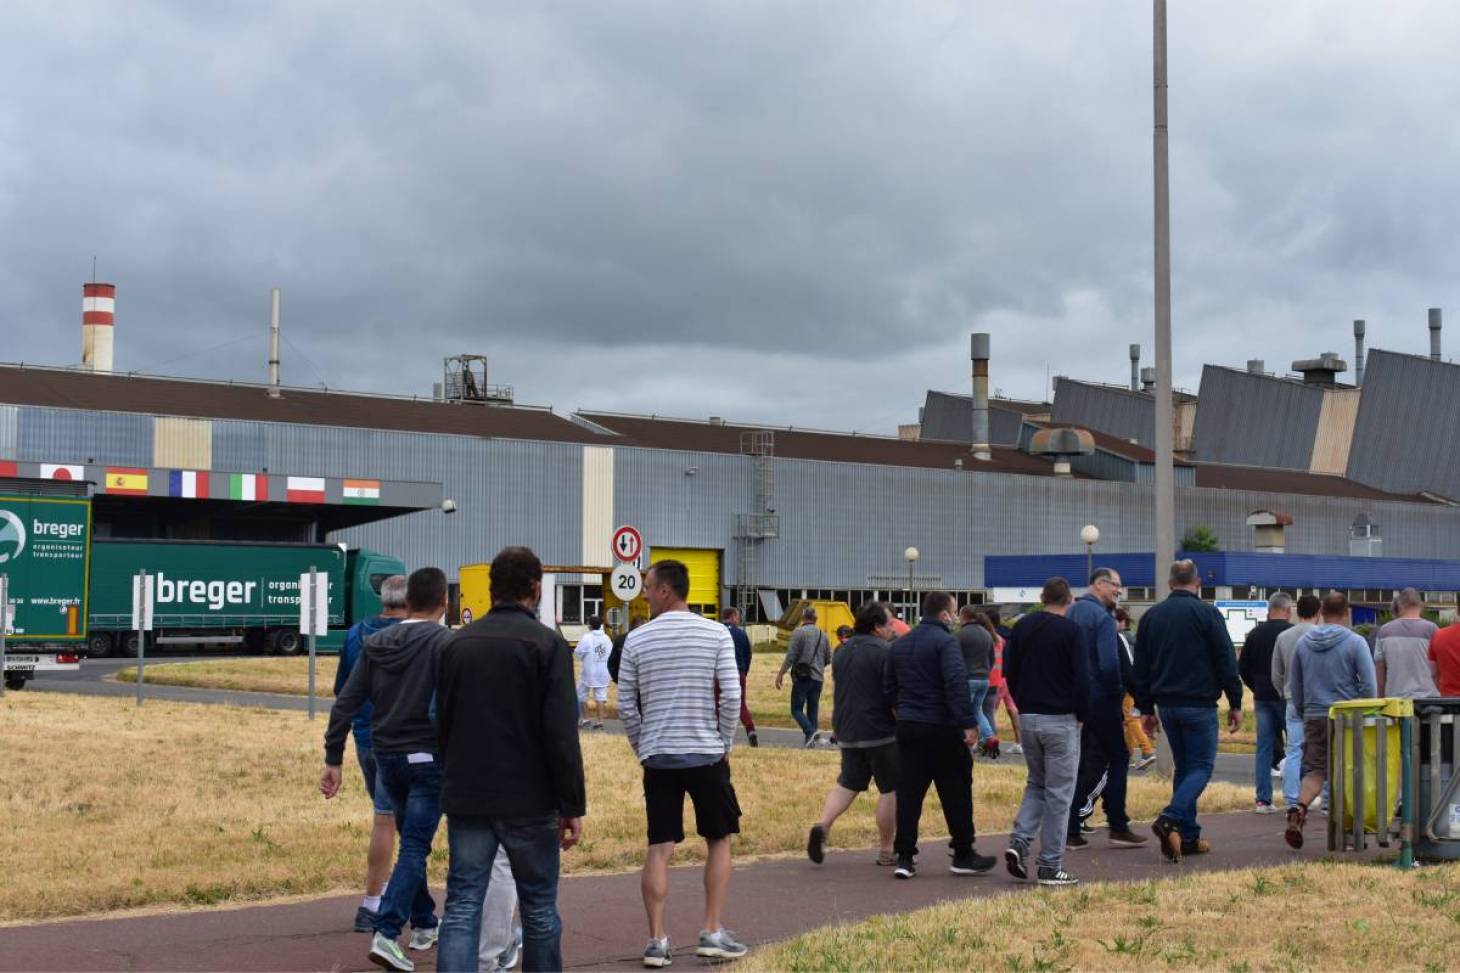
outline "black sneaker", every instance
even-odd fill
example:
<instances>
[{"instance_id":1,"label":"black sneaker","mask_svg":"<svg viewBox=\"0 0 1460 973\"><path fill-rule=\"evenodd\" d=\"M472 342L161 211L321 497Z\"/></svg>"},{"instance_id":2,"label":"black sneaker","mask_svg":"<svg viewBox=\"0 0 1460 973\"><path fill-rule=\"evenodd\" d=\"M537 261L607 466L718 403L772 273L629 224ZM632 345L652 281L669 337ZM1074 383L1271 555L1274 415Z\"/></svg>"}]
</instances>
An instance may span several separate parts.
<instances>
[{"instance_id":1,"label":"black sneaker","mask_svg":"<svg viewBox=\"0 0 1460 973\"><path fill-rule=\"evenodd\" d=\"M1017 844L1011 844L1004 853L1006 868L1010 875L1021 880L1027 880L1028 872L1023 859L1028 850Z\"/></svg>"},{"instance_id":2,"label":"black sneaker","mask_svg":"<svg viewBox=\"0 0 1460 973\"><path fill-rule=\"evenodd\" d=\"M1073 835L1069 835L1066 840L1066 848L1071 849L1083 849L1088 847L1091 842L1082 834L1078 833Z\"/></svg>"},{"instance_id":3,"label":"black sneaker","mask_svg":"<svg viewBox=\"0 0 1460 973\"><path fill-rule=\"evenodd\" d=\"M1152 831L1158 842L1164 858L1171 863L1180 863L1182 856L1180 835L1175 823L1164 816L1160 816L1152 823Z\"/></svg>"},{"instance_id":4,"label":"black sneaker","mask_svg":"<svg viewBox=\"0 0 1460 973\"><path fill-rule=\"evenodd\" d=\"M1061 867L1045 866L1040 866L1038 870L1037 881L1040 886L1071 886L1077 884L1079 880Z\"/></svg>"},{"instance_id":5,"label":"black sneaker","mask_svg":"<svg viewBox=\"0 0 1460 973\"><path fill-rule=\"evenodd\" d=\"M813 863L820 864L824 861L824 848L826 837L825 829L818 823L810 828L807 846L808 857Z\"/></svg>"},{"instance_id":6,"label":"black sneaker","mask_svg":"<svg viewBox=\"0 0 1460 973\"><path fill-rule=\"evenodd\" d=\"M1097 829L1093 826L1089 824L1088 819L1081 819L1080 826L1080 832L1086 835L1093 834Z\"/></svg>"},{"instance_id":7,"label":"black sneaker","mask_svg":"<svg viewBox=\"0 0 1460 973\"><path fill-rule=\"evenodd\" d=\"M899 855L897 859L897 864L894 870L893 874L895 878L904 880L913 878L916 874L916 868L913 856L909 855Z\"/></svg>"},{"instance_id":8,"label":"black sneaker","mask_svg":"<svg viewBox=\"0 0 1460 973\"><path fill-rule=\"evenodd\" d=\"M377 912L370 910L362 905L357 910L353 928L355 932L368 933L374 931L377 918Z\"/></svg>"},{"instance_id":9,"label":"black sneaker","mask_svg":"<svg viewBox=\"0 0 1460 973\"><path fill-rule=\"evenodd\" d=\"M949 869L952 874L959 875L971 875L984 874L992 870L996 862L995 857L980 854L975 850L971 849L955 855Z\"/></svg>"}]
</instances>

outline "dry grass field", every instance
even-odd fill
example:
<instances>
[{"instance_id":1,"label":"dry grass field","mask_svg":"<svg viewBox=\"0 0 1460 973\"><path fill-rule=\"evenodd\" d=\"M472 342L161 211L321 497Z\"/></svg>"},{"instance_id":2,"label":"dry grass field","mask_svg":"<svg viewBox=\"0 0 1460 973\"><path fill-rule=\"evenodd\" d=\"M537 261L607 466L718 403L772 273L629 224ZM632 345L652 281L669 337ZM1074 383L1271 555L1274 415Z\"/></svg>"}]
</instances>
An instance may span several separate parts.
<instances>
[{"instance_id":1,"label":"dry grass field","mask_svg":"<svg viewBox=\"0 0 1460 973\"><path fill-rule=\"evenodd\" d=\"M149 665L146 677L148 684L189 686L229 690L304 695L307 691L307 659L267 657L255 659L223 659L211 661ZM748 682L751 712L758 726L790 728L796 726L789 713L789 678L780 691L774 687L774 678L780 664L780 657L769 653L757 653ZM1248 711L1241 731L1233 735L1221 730L1219 748L1227 752L1252 752L1255 747L1255 724L1253 715ZM330 698L337 662L336 657L326 656L317 660L317 692L320 698ZM832 682L827 681L821 698L819 722L823 730L830 731L832 707ZM1013 737L1004 709L997 711L997 729L1002 740L1009 741ZM121 681L135 681L135 669L128 667L117 673ZM616 717L616 687L610 687L609 714Z\"/></svg>"},{"instance_id":2,"label":"dry grass field","mask_svg":"<svg viewBox=\"0 0 1460 973\"><path fill-rule=\"evenodd\" d=\"M317 793L324 719L310 723L302 714L152 701L138 709L131 700L35 693L11 693L0 706L0 740L5 740L5 787L0 796L0 861L12 863L0 888L0 923L158 905L185 906L354 890L360 882L370 813L353 757L347 750L344 790L328 803ZM733 756L734 776L745 814L736 848L738 857L798 854L837 768L835 752L738 748ZM583 737L589 804L583 844L563 858L566 871L619 870L638 866L645 835L637 764L622 737L589 733ZM976 771L977 824L984 832L1007 830L1023 784L1020 767L979 765ZM863 799L840 821L832 836L832 847L867 848L876 843L871 800ZM1168 795L1158 780L1132 780L1130 800L1133 816L1149 820ZM1208 811L1248 807L1248 789L1214 784L1202 803ZM435 880L445 875L445 835L441 835L430 863ZM691 841L679 852L679 861L696 861L699 851ZM930 800L930 822L940 813Z\"/></svg>"},{"instance_id":3,"label":"dry grass field","mask_svg":"<svg viewBox=\"0 0 1460 973\"><path fill-rule=\"evenodd\" d=\"M1197 874L1141 883L1098 883L1074 888L1010 894L976 903L955 902L907 914L882 916L851 925L826 928L753 953L741 966L763 971L1004 969L1010 971L1191 969L1240 971L1363 970L1452 970L1460 956L1460 865L1447 865L1406 872L1379 865L1308 863L1273 868Z\"/></svg>"}]
</instances>

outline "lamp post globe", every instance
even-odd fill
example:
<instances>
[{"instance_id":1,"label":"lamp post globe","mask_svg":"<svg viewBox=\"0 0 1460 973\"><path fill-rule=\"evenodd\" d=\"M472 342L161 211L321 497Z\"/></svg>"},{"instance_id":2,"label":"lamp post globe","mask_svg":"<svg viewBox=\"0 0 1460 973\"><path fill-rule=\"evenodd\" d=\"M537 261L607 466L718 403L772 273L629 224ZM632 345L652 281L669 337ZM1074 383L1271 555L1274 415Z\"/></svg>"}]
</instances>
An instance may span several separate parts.
<instances>
[{"instance_id":1,"label":"lamp post globe","mask_svg":"<svg viewBox=\"0 0 1460 973\"><path fill-rule=\"evenodd\" d=\"M908 546L903 553L908 566L908 585L907 589L909 606L908 613L909 619L915 619L917 612L917 602L914 592L914 566L921 554L915 546Z\"/></svg>"},{"instance_id":2,"label":"lamp post globe","mask_svg":"<svg viewBox=\"0 0 1460 973\"><path fill-rule=\"evenodd\" d=\"M1087 551L1086 564L1086 578L1087 584L1093 571L1093 548L1100 536L1099 528L1092 524L1087 524L1081 530L1080 534L1081 540L1085 543Z\"/></svg>"},{"instance_id":3,"label":"lamp post globe","mask_svg":"<svg viewBox=\"0 0 1460 973\"><path fill-rule=\"evenodd\" d=\"M1088 545L1092 545L1098 542L1100 537L1100 531L1094 524L1087 524L1080 530L1080 538L1082 542Z\"/></svg>"}]
</instances>

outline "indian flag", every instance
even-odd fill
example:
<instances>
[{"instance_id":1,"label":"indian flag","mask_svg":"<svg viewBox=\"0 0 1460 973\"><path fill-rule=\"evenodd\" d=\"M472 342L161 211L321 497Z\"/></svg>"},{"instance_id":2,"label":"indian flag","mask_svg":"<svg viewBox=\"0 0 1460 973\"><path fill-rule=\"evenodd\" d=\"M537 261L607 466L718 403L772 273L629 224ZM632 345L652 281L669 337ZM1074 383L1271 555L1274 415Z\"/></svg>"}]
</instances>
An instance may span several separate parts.
<instances>
[{"instance_id":1,"label":"indian flag","mask_svg":"<svg viewBox=\"0 0 1460 973\"><path fill-rule=\"evenodd\" d=\"M378 480L346 479L343 482L343 500L344 504L365 505L378 505L380 501L380 484Z\"/></svg>"},{"instance_id":2,"label":"indian flag","mask_svg":"<svg viewBox=\"0 0 1460 973\"><path fill-rule=\"evenodd\" d=\"M229 476L229 498L234 500L253 501L264 501L268 499L267 477L261 474L233 473Z\"/></svg>"}]
</instances>

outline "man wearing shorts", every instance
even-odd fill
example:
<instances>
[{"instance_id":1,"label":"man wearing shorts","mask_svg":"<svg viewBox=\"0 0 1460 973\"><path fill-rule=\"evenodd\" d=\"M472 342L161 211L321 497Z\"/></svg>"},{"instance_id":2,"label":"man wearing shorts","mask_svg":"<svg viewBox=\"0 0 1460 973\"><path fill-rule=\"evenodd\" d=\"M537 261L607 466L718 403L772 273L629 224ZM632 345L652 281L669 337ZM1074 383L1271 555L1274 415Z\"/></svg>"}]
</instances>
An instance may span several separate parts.
<instances>
[{"instance_id":1,"label":"man wearing shorts","mask_svg":"<svg viewBox=\"0 0 1460 973\"><path fill-rule=\"evenodd\" d=\"M370 729L372 706L367 702L356 714L352 724L357 756L367 795L371 798L374 812L371 835L367 853L366 891L355 917L354 928L356 932L373 932L385 885L392 863L396 829L394 810L384 789L376 786L376 765ZM399 622L406 614L405 602L407 579L400 574L384 579L379 591L382 607L381 615L362 620L348 630L340 655L334 686L334 695L340 694L360 657L365 640L376 632Z\"/></svg>"},{"instance_id":2,"label":"man wearing shorts","mask_svg":"<svg viewBox=\"0 0 1460 973\"><path fill-rule=\"evenodd\" d=\"M876 811L879 845L878 865L891 866L897 864L892 850L896 820L896 793L898 768L895 718L882 689L892 633L890 612L885 604L873 602L862 605L857 612L853 633L833 655L834 693L833 729L840 750L841 767L836 786L828 793L820 821L811 827L807 847L808 858L819 865L824 859L824 847L833 823L875 779L879 796Z\"/></svg>"},{"instance_id":3,"label":"man wearing shorts","mask_svg":"<svg viewBox=\"0 0 1460 973\"><path fill-rule=\"evenodd\" d=\"M712 959L738 959L748 951L721 923L732 871L730 836L739 832L740 809L732 782L728 757L734 742L741 697L733 640L725 626L688 610L689 574L683 563L666 559L652 565L646 576L644 594L654 618L629 634L623 650L619 674L619 707L625 731L643 768L648 847L642 874L642 891L651 937L641 959L647 968L671 965L671 951L663 919L669 884L669 861L676 844L684 840L683 807L686 793L694 805L697 832L706 840L704 921L695 955Z\"/></svg>"},{"instance_id":4,"label":"man wearing shorts","mask_svg":"<svg viewBox=\"0 0 1460 973\"><path fill-rule=\"evenodd\" d=\"M1302 635L1295 648L1288 674L1289 698L1303 716L1302 780L1297 803L1288 809L1285 839L1295 850L1303 846L1303 830L1309 805L1321 792L1327 780L1330 741L1328 710L1337 701L1372 698L1378 693L1375 668L1366 640L1349 628L1350 606L1343 593L1335 592L1323 598L1318 626Z\"/></svg>"},{"instance_id":5,"label":"man wearing shorts","mask_svg":"<svg viewBox=\"0 0 1460 973\"><path fill-rule=\"evenodd\" d=\"M602 631L602 619L595 615L588 619L589 631L580 639L574 653L579 660L581 669L577 689L580 713L579 726L602 730L604 712L608 699L608 689L611 679L607 663L613 647L611 639ZM596 719L591 722L587 719L587 703L591 696L595 705Z\"/></svg>"}]
</instances>

